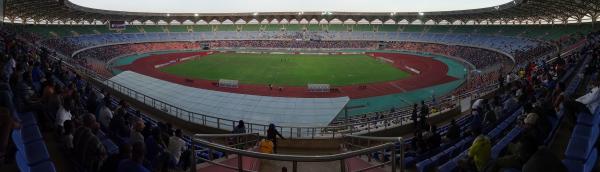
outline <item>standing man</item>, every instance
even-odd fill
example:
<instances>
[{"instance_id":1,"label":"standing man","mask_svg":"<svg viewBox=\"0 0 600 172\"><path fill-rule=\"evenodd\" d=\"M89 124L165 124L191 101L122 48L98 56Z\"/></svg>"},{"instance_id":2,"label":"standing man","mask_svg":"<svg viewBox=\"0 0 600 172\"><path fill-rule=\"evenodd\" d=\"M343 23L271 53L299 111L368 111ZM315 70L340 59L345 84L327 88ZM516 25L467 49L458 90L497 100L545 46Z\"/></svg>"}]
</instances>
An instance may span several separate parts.
<instances>
[{"instance_id":1,"label":"standing man","mask_svg":"<svg viewBox=\"0 0 600 172\"><path fill-rule=\"evenodd\" d=\"M417 110L418 105L415 103L414 105L413 103L413 108L411 116L411 120L412 120L415 131L418 127L418 108Z\"/></svg>"},{"instance_id":2,"label":"standing man","mask_svg":"<svg viewBox=\"0 0 600 172\"><path fill-rule=\"evenodd\" d=\"M271 123L267 131L267 139L272 141L273 143L273 152L276 153L277 153L277 136L278 136L282 139L286 139L276 130L276 126L275 125Z\"/></svg>"}]
</instances>

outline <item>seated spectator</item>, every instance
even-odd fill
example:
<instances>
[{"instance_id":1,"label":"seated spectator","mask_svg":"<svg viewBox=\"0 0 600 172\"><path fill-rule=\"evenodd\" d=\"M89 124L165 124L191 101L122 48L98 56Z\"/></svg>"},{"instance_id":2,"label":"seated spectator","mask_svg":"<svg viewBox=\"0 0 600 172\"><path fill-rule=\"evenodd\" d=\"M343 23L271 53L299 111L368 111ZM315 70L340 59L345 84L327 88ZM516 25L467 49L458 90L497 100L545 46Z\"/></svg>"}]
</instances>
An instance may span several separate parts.
<instances>
[{"instance_id":1,"label":"seated spectator","mask_svg":"<svg viewBox=\"0 0 600 172\"><path fill-rule=\"evenodd\" d=\"M508 145L507 154L497 159L491 166L491 171L497 171L503 168L508 168L521 169L522 167L537 150L538 145L533 137L529 135L522 135L517 143L512 144Z\"/></svg>"},{"instance_id":2,"label":"seated spectator","mask_svg":"<svg viewBox=\"0 0 600 172\"><path fill-rule=\"evenodd\" d=\"M96 135L96 133L99 129L99 125L96 120L93 114L88 113L82 117L83 126L79 127L73 136L73 141L75 157L74 158L80 162L85 170L90 171L98 171L101 165L105 159L107 155L107 153L104 146Z\"/></svg>"},{"instance_id":3,"label":"seated spectator","mask_svg":"<svg viewBox=\"0 0 600 172\"><path fill-rule=\"evenodd\" d=\"M130 137L130 143L133 144L137 142L145 143L144 142L144 136L142 133L145 127L145 125L142 119L136 117L133 122Z\"/></svg>"},{"instance_id":4,"label":"seated spectator","mask_svg":"<svg viewBox=\"0 0 600 172\"><path fill-rule=\"evenodd\" d=\"M73 142L73 135L74 125L72 120L66 120L63 125L63 129L64 131L62 137L63 137L62 139L64 143L64 148L69 151L72 151L74 147Z\"/></svg>"},{"instance_id":5,"label":"seated spectator","mask_svg":"<svg viewBox=\"0 0 600 172\"><path fill-rule=\"evenodd\" d=\"M429 135L428 133L429 136L426 142L427 142L428 149L431 150L435 149L439 147L441 143L441 137L437 130L437 127L434 123L433 125L431 125L429 132L428 130Z\"/></svg>"},{"instance_id":6,"label":"seated spectator","mask_svg":"<svg viewBox=\"0 0 600 172\"><path fill-rule=\"evenodd\" d=\"M151 172L147 168L142 165L145 155L145 150L144 143L142 142L135 142L132 147L132 151L131 158L127 159L121 161L118 166L116 171L119 172Z\"/></svg>"},{"instance_id":7,"label":"seated spectator","mask_svg":"<svg viewBox=\"0 0 600 172\"><path fill-rule=\"evenodd\" d=\"M428 151L427 145L425 141L424 137L421 131L417 131L414 136L411 144L411 148L415 151L415 153L419 155L422 154L423 154Z\"/></svg>"},{"instance_id":8,"label":"seated spectator","mask_svg":"<svg viewBox=\"0 0 600 172\"><path fill-rule=\"evenodd\" d=\"M451 142L455 141L460 138L461 133L461 129L456 122L456 120L454 119L452 119L450 125L446 134L446 138Z\"/></svg>"},{"instance_id":9,"label":"seated spectator","mask_svg":"<svg viewBox=\"0 0 600 172\"><path fill-rule=\"evenodd\" d=\"M565 93L564 92L566 87L564 83L560 82L556 87L556 88L553 93L553 106L557 112L558 111L561 110L559 109L561 104L566 97Z\"/></svg>"},{"instance_id":10,"label":"seated spectator","mask_svg":"<svg viewBox=\"0 0 600 172\"><path fill-rule=\"evenodd\" d=\"M483 121L486 126L488 126L496 123L497 119L498 120L494 110L492 109L491 105L488 105L487 102L484 106L484 118L483 116L484 120Z\"/></svg>"},{"instance_id":11,"label":"seated spectator","mask_svg":"<svg viewBox=\"0 0 600 172\"><path fill-rule=\"evenodd\" d=\"M461 161L460 164L461 168L470 171L483 171L487 164L490 159L491 153L491 140L485 135L481 134L481 130L471 130L472 135L476 137L473 143L469 149L467 156L469 158Z\"/></svg>"},{"instance_id":12,"label":"seated spectator","mask_svg":"<svg viewBox=\"0 0 600 172\"><path fill-rule=\"evenodd\" d=\"M123 144L119 146L119 152L120 153L109 156L105 162L102 166L100 172L113 172L117 171L119 163L124 160L129 159L131 158L132 154L132 146L129 144Z\"/></svg>"},{"instance_id":13,"label":"seated spectator","mask_svg":"<svg viewBox=\"0 0 600 172\"><path fill-rule=\"evenodd\" d=\"M483 125L482 123L483 121L481 113L480 114L479 110L473 110L472 112L471 110L472 118L470 124L470 130L481 130Z\"/></svg>"},{"instance_id":14,"label":"seated spectator","mask_svg":"<svg viewBox=\"0 0 600 172\"><path fill-rule=\"evenodd\" d=\"M545 137L539 129L537 125L538 118L539 118L537 114L533 113L529 113L525 118L523 121L523 129L522 135L530 135L528 136L534 139L537 144L542 144L543 140L544 142Z\"/></svg>"},{"instance_id":15,"label":"seated spectator","mask_svg":"<svg viewBox=\"0 0 600 172\"><path fill-rule=\"evenodd\" d=\"M59 104L59 108L56 114L56 121L55 119L56 125L59 129L59 133L61 132L63 125L66 120L71 120L72 116L72 115L70 112L72 108L73 104L72 100L68 98L66 98L62 101L64 102L60 105Z\"/></svg>"},{"instance_id":16,"label":"seated spectator","mask_svg":"<svg viewBox=\"0 0 600 172\"><path fill-rule=\"evenodd\" d=\"M101 124L103 128L109 128L110 122L113 116L113 113L111 109L109 108L111 104L110 103L110 99L108 98L106 98L102 101L104 101L103 105L101 105L100 110L98 115L100 124Z\"/></svg>"},{"instance_id":17,"label":"seated spectator","mask_svg":"<svg viewBox=\"0 0 600 172\"><path fill-rule=\"evenodd\" d=\"M546 148L541 148L535 152L523 166L522 168L522 172L566 172L568 171L566 167L564 165L559 158L558 158L551 152Z\"/></svg>"},{"instance_id":18,"label":"seated spectator","mask_svg":"<svg viewBox=\"0 0 600 172\"><path fill-rule=\"evenodd\" d=\"M117 114L115 114L111 120L109 124L109 133L111 134L112 138L117 139L127 138L130 137L131 130L126 121L123 115Z\"/></svg>"},{"instance_id":19,"label":"seated spectator","mask_svg":"<svg viewBox=\"0 0 600 172\"><path fill-rule=\"evenodd\" d=\"M167 149L171 156L173 164L179 164L179 161L182 154L182 152L186 150L186 143L182 138L182 132L180 129L176 129L178 130L175 130L175 135L171 137L170 136L168 148Z\"/></svg>"},{"instance_id":20,"label":"seated spectator","mask_svg":"<svg viewBox=\"0 0 600 172\"><path fill-rule=\"evenodd\" d=\"M150 136L145 137L145 144L146 150L145 159L149 161L150 163L146 166L148 167L154 171L156 171L161 168L167 166L163 164L169 162L167 161L163 161L159 158L164 152L167 146L166 143L163 143L162 135L161 129L158 127L153 127L151 132L152 132Z\"/></svg>"}]
</instances>

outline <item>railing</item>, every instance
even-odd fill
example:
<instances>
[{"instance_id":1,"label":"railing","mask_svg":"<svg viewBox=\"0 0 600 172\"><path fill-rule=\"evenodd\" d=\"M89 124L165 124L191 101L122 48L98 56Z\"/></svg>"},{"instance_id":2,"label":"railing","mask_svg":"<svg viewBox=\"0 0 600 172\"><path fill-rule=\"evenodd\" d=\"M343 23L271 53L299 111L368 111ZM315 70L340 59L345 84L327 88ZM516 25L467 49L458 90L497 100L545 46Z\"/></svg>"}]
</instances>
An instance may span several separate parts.
<instances>
[{"instance_id":1,"label":"railing","mask_svg":"<svg viewBox=\"0 0 600 172\"><path fill-rule=\"evenodd\" d=\"M246 172L250 170L243 169L243 157L247 157L265 160L292 162L292 172L298 172L298 162L333 162L338 161L340 164L340 171L345 172L347 171L346 164L346 159L358 157L365 155L370 158L372 153L379 151L390 151L392 155L391 159L388 161L382 160L379 164L371 165L362 169L355 170L358 172L367 171L376 168L382 168L389 165L393 172L399 171L403 172L404 170L401 163L396 163L396 156L397 152L401 155L398 161L403 162L403 143L402 137L386 138L352 136L348 135L343 137L351 140L355 140L359 139L364 140L373 140L368 143L379 143L376 145L370 145L362 146L355 150L346 150L345 152L331 155L295 155L273 154L269 154L251 151L246 148L240 149L208 141L213 138L224 138L242 136L257 135L257 133L253 134L225 134L221 135L203 134L196 134L192 140L202 146L211 151L213 150L221 152L227 155L236 155L237 163L236 167L225 164L208 159L200 158L200 159L217 166L241 172ZM351 146L356 144L347 144ZM196 169L194 166L192 169ZM398 150L396 149L400 146Z\"/></svg>"},{"instance_id":2,"label":"railing","mask_svg":"<svg viewBox=\"0 0 600 172\"><path fill-rule=\"evenodd\" d=\"M461 94L457 96L447 95L448 96L439 97L440 101L438 106L436 106L440 111L444 111L446 109L452 109L459 103L461 99L464 99L468 97L478 98L491 92L495 91L499 87L498 83L493 82L491 84L478 89L472 90ZM365 114L367 118L376 117L377 115L392 116L408 116L412 111L412 106L408 106L396 110L395 112L384 111L380 112ZM361 121L364 121L363 117L359 116L355 116L348 120L350 124ZM335 124L341 124L345 123L345 119L337 119L331 123ZM431 106L435 104L430 100L424 102ZM383 120L375 120L374 122L379 122Z\"/></svg>"},{"instance_id":3,"label":"railing","mask_svg":"<svg viewBox=\"0 0 600 172\"><path fill-rule=\"evenodd\" d=\"M351 135L347 135L342 139L344 139L346 148L352 150L352 148L362 149L374 146L375 145L385 144L390 142L395 144L394 148L388 150L390 153L390 160L394 165L396 162L398 160L400 167L399 167L403 172L404 168L404 139L401 137L377 137L365 136ZM384 149L380 151L380 160L385 161L386 150ZM372 161L372 156L367 156L368 162ZM397 159L397 155L399 155L399 159ZM391 168L394 169L394 167Z\"/></svg>"}]
</instances>

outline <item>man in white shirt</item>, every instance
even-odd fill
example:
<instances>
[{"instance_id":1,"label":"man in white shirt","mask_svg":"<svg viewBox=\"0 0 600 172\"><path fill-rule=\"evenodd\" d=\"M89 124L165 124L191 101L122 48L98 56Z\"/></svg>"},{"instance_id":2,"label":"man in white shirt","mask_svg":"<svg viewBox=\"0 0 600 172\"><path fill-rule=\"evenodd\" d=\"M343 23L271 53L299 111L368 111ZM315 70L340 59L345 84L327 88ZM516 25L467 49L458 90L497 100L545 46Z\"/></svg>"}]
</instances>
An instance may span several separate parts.
<instances>
[{"instance_id":1,"label":"man in white shirt","mask_svg":"<svg viewBox=\"0 0 600 172\"><path fill-rule=\"evenodd\" d=\"M111 120L113 116L113 113L111 109L109 108L110 104L110 100L108 99L104 99L104 103L100 109L99 114L99 121L103 128L108 128Z\"/></svg>"},{"instance_id":2,"label":"man in white shirt","mask_svg":"<svg viewBox=\"0 0 600 172\"><path fill-rule=\"evenodd\" d=\"M141 132L144 130L145 126L145 125L142 119L140 118L136 118L133 123L133 124L130 136L130 143L133 144L137 142L145 143L144 137Z\"/></svg>"},{"instance_id":3,"label":"man in white shirt","mask_svg":"<svg viewBox=\"0 0 600 172\"><path fill-rule=\"evenodd\" d=\"M167 151L171 154L175 164L178 164L179 162L180 157L182 153L186 148L186 144L184 140L182 138L182 132L179 128L175 131L175 135L170 137Z\"/></svg>"},{"instance_id":4,"label":"man in white shirt","mask_svg":"<svg viewBox=\"0 0 600 172\"><path fill-rule=\"evenodd\" d=\"M575 100L585 105L589 109L591 113L595 113L597 108L600 106L600 89L598 85L594 85L594 87L588 93L583 96L582 96Z\"/></svg>"},{"instance_id":5,"label":"man in white shirt","mask_svg":"<svg viewBox=\"0 0 600 172\"><path fill-rule=\"evenodd\" d=\"M65 120L71 120L72 116L70 112L71 106L70 107L70 102L66 101L61 105L60 105L58 110L56 114L56 126L59 126L62 127Z\"/></svg>"}]
</instances>

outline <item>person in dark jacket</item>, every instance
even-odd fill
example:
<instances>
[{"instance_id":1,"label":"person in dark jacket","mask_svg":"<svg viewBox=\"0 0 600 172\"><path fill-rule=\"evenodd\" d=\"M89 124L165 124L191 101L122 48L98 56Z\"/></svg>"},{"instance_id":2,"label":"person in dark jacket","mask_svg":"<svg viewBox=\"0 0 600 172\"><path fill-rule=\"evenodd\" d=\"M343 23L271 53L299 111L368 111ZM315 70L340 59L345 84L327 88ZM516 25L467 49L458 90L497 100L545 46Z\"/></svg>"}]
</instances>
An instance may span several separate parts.
<instances>
[{"instance_id":1,"label":"person in dark jacket","mask_svg":"<svg viewBox=\"0 0 600 172\"><path fill-rule=\"evenodd\" d=\"M126 159L130 159L131 157L132 146L129 144L124 144L120 146L119 147L119 152L120 153L109 156L108 158L103 165L101 169L101 172L112 172L117 171L118 166L121 161Z\"/></svg>"},{"instance_id":2,"label":"person in dark jacket","mask_svg":"<svg viewBox=\"0 0 600 172\"><path fill-rule=\"evenodd\" d=\"M435 149L439 147L441 143L441 137L439 133L437 131L437 127L434 123L434 125L431 125L429 133L431 134L427 141L427 145L429 150L431 150Z\"/></svg>"},{"instance_id":3,"label":"person in dark jacket","mask_svg":"<svg viewBox=\"0 0 600 172\"><path fill-rule=\"evenodd\" d=\"M273 124L269 124L269 127L267 131L267 139L272 141L273 143L273 152L276 153L277 153L277 138L275 137L279 136L282 139L286 139L276 130L276 126Z\"/></svg>"},{"instance_id":4,"label":"person in dark jacket","mask_svg":"<svg viewBox=\"0 0 600 172\"><path fill-rule=\"evenodd\" d=\"M447 134L446 132L446 136L449 142L452 142L460 138L461 130L460 126L458 126L455 120L456 119L452 119Z\"/></svg>"},{"instance_id":5,"label":"person in dark jacket","mask_svg":"<svg viewBox=\"0 0 600 172\"><path fill-rule=\"evenodd\" d=\"M233 133L237 134L246 133L245 124L243 120L239 120L238 125L233 129Z\"/></svg>"},{"instance_id":6,"label":"person in dark jacket","mask_svg":"<svg viewBox=\"0 0 600 172\"><path fill-rule=\"evenodd\" d=\"M418 126L418 108L417 110L418 105L415 103L413 106L413 108L411 116L411 121L412 119L414 129L417 130Z\"/></svg>"}]
</instances>

